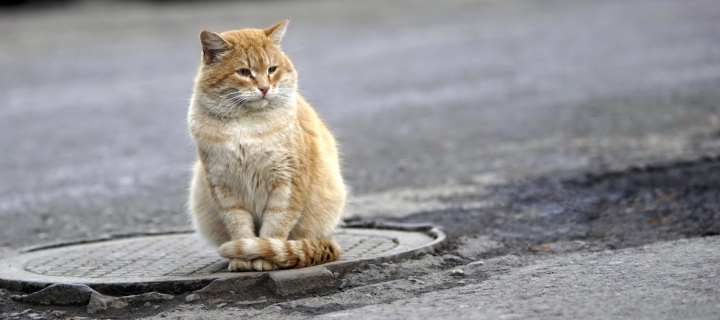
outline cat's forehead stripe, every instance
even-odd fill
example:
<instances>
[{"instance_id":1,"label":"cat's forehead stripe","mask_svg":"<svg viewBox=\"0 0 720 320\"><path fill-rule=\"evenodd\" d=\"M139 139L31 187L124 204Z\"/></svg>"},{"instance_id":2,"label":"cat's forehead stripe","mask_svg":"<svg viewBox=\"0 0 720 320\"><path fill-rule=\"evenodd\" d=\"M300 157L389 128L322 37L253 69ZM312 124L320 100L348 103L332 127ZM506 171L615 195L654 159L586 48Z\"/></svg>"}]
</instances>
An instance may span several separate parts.
<instances>
[{"instance_id":1,"label":"cat's forehead stripe","mask_svg":"<svg viewBox=\"0 0 720 320\"><path fill-rule=\"evenodd\" d=\"M270 61L266 51L254 49L255 48L249 48L241 51L244 57L244 61L248 67L256 67L259 65L268 65Z\"/></svg>"}]
</instances>

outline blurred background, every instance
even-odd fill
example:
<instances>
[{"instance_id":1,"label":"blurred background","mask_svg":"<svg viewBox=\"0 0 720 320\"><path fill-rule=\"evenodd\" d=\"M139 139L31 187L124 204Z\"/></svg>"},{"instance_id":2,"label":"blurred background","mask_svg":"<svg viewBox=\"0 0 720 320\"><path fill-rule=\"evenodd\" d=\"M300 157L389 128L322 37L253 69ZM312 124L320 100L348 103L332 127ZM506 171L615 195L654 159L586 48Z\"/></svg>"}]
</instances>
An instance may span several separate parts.
<instances>
[{"instance_id":1,"label":"blurred background","mask_svg":"<svg viewBox=\"0 0 720 320\"><path fill-rule=\"evenodd\" d=\"M189 226L184 210L190 166L196 155L186 128L185 116L200 55L199 33L204 27L219 31L249 27L263 28L291 16L292 20L282 46L298 70L301 90L339 139L344 160L344 175L354 194L347 215L361 215L380 195L406 190L426 190L441 186L460 186L590 170L622 169L632 164L694 158L720 151L720 3L715 0L610 0L551 0L346 1L312 0L304 1L23 1L5 2L0 8L0 222L0 255L29 244L118 233L181 229Z\"/></svg>"}]
</instances>

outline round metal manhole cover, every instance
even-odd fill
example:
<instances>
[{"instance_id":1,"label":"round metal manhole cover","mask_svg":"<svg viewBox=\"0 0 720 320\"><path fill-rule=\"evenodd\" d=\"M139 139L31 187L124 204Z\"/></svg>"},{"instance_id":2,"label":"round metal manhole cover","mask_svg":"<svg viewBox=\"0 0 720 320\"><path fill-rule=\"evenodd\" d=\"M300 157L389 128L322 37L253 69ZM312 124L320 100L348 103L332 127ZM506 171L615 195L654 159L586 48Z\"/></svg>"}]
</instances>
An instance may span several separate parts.
<instances>
[{"instance_id":1,"label":"round metal manhole cover","mask_svg":"<svg viewBox=\"0 0 720 320\"><path fill-rule=\"evenodd\" d=\"M53 283L76 283L106 287L115 284L122 286L152 282L198 283L198 281L238 277L252 273L227 272L227 260L219 257L214 248L209 247L194 234L188 233L157 235L41 248L9 258L0 261L0 286L8 287L16 290L33 291ZM337 261L322 266L328 267L361 262L398 259L431 249L444 239L444 235L436 229L420 231L350 228L339 230L335 237L336 241L342 246L343 252ZM293 270L282 270L274 272L293 272Z\"/></svg>"}]
</instances>

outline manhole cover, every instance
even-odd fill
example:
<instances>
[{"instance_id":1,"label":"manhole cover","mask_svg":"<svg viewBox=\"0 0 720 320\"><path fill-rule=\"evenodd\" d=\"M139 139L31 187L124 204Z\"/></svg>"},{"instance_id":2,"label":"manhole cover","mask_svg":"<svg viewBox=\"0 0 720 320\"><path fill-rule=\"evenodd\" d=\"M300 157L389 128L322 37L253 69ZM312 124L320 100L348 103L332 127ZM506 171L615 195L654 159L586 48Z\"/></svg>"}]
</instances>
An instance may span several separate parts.
<instances>
[{"instance_id":1,"label":"manhole cover","mask_svg":"<svg viewBox=\"0 0 720 320\"><path fill-rule=\"evenodd\" d=\"M216 279L241 278L261 274L261 272L237 273L226 271L227 261L217 255L215 250L205 245L194 233L179 233L75 244L59 245L37 249L0 261L0 286L15 290L28 292L35 291L54 283L73 283L84 284L106 292L119 292L136 293L146 291L182 292L201 288ZM356 228L340 229L335 238L344 250L338 261L322 265L325 269L342 268L355 264L399 259L432 249L444 239L444 234L436 229L428 227L409 230L395 225L394 229L378 229ZM291 274L298 270L282 270L273 272Z\"/></svg>"}]
</instances>

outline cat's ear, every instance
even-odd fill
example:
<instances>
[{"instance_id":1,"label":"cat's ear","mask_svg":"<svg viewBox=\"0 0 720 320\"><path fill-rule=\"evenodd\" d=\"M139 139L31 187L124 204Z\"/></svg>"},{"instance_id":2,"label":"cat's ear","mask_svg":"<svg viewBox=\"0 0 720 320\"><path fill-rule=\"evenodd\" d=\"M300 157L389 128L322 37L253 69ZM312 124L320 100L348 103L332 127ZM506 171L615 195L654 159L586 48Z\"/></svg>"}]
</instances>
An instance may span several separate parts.
<instances>
[{"instance_id":1,"label":"cat's ear","mask_svg":"<svg viewBox=\"0 0 720 320\"><path fill-rule=\"evenodd\" d=\"M215 32L208 29L201 31L200 38L202 46L203 55L203 59L206 64L209 64L217 61L223 52L229 49L229 44L219 35Z\"/></svg>"},{"instance_id":2,"label":"cat's ear","mask_svg":"<svg viewBox=\"0 0 720 320\"><path fill-rule=\"evenodd\" d=\"M277 45L279 46L282 39L285 33L290 20L289 18L279 22L272 26L264 30L265 34Z\"/></svg>"}]
</instances>

